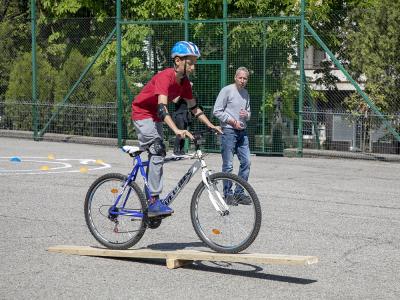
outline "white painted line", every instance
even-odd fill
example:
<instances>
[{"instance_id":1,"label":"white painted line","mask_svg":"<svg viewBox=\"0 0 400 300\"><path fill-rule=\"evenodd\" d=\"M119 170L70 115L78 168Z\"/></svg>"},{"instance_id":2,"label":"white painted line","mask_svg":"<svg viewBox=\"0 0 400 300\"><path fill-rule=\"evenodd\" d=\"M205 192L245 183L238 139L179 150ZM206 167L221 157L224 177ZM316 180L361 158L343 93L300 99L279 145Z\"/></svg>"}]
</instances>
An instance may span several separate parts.
<instances>
[{"instance_id":1,"label":"white painted line","mask_svg":"<svg viewBox=\"0 0 400 300\"><path fill-rule=\"evenodd\" d=\"M13 162L9 160L14 156L8 157L0 157L0 163L4 164L0 167L0 175L17 175L21 174L26 175L38 175L68 173L82 173L80 168L84 165L88 172L102 169L111 168L111 165L98 160L93 159L71 158L48 159L47 157L20 157L21 162ZM7 165L5 167L4 162L20 167L22 169L7 169ZM30 163L30 169L23 169L25 161ZM32 163L40 164L37 169L32 169ZM40 170L40 167L46 166L50 165L48 170ZM67 163L70 161L75 162L75 166L73 163ZM91 163L95 166L90 167Z\"/></svg>"}]
</instances>

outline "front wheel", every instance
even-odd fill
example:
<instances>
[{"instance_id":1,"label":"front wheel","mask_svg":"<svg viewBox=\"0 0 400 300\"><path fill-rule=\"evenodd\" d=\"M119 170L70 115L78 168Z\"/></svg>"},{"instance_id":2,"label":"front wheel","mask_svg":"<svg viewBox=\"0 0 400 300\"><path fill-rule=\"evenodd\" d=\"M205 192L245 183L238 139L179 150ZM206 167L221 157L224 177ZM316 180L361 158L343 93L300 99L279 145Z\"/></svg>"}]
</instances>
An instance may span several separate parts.
<instances>
[{"instance_id":1,"label":"front wheel","mask_svg":"<svg viewBox=\"0 0 400 300\"><path fill-rule=\"evenodd\" d=\"M198 185L193 195L191 202L191 218L194 229L199 238L209 247L217 252L228 253L237 253L249 247L253 242L257 236L261 225L261 207L257 196L250 184L241 178L234 174L221 172L210 175L209 178L214 190L213 195L220 194L229 207L228 211L221 215L212 205L206 185L202 182Z\"/></svg>"},{"instance_id":2,"label":"front wheel","mask_svg":"<svg viewBox=\"0 0 400 300\"><path fill-rule=\"evenodd\" d=\"M146 229L146 225L144 221L143 215L147 208L145 197L136 183L132 182L123 189L124 184L126 180L126 176L116 173L110 173L102 176L95 181L90 187L85 198L84 211L86 223L91 233L98 242L108 248L118 250L130 248L140 240ZM121 196L117 205L116 201L121 193Z\"/></svg>"}]
</instances>

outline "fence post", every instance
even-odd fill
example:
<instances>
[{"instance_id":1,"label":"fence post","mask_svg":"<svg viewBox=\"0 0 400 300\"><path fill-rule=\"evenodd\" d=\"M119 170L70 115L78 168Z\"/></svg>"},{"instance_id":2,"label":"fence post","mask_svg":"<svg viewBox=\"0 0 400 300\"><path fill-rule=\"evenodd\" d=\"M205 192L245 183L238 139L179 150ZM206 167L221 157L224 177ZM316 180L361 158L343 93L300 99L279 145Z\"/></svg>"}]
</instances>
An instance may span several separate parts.
<instances>
[{"instance_id":1,"label":"fence post","mask_svg":"<svg viewBox=\"0 0 400 300\"><path fill-rule=\"evenodd\" d=\"M303 117L304 95L304 85L305 81L304 66L304 43L305 21L305 9L306 3L305 5L306 0L301 0L301 16L300 39L300 47L299 51L300 69L300 77L299 100L298 123L298 133L297 135L298 139L297 152L297 156L302 157L303 153Z\"/></svg>"},{"instance_id":2,"label":"fence post","mask_svg":"<svg viewBox=\"0 0 400 300\"><path fill-rule=\"evenodd\" d=\"M116 57L117 89L117 106L118 104L117 123L118 145L120 148L122 145L122 131L123 109L122 104L123 106L122 99L122 84L121 79L122 81L121 70L121 0L116 0L116 39L117 37L116 46Z\"/></svg>"},{"instance_id":3,"label":"fence post","mask_svg":"<svg viewBox=\"0 0 400 300\"><path fill-rule=\"evenodd\" d=\"M32 54L32 63L31 61L32 67L32 99L33 103L32 112L33 132L33 136L34 140L38 140L38 108L37 85L37 71L36 48L36 0L31 0L31 32Z\"/></svg>"},{"instance_id":4,"label":"fence post","mask_svg":"<svg viewBox=\"0 0 400 300\"><path fill-rule=\"evenodd\" d=\"M184 14L185 24L184 22L185 28L184 26L185 31L184 33L185 41L189 41L189 30L188 26L189 16L189 0L185 0L184 3Z\"/></svg>"},{"instance_id":5,"label":"fence post","mask_svg":"<svg viewBox=\"0 0 400 300\"><path fill-rule=\"evenodd\" d=\"M266 136L266 108L267 106L265 105L266 101L266 50L267 52L266 45L266 25L264 25L263 30L262 36L263 46L263 79L262 100L263 109L262 120L262 152L266 152L266 148L265 144Z\"/></svg>"},{"instance_id":6,"label":"fence post","mask_svg":"<svg viewBox=\"0 0 400 300\"><path fill-rule=\"evenodd\" d=\"M185 24L184 22L185 27L184 28L185 32L184 33L184 37L185 41L189 41L189 29L188 25L189 17L189 0L185 0L184 3L184 16ZM189 149L189 140L190 139L186 138L184 140L184 149L185 153L187 153ZM188 125L188 130L190 130L190 128ZM198 100L197 98L196 100Z\"/></svg>"},{"instance_id":7,"label":"fence post","mask_svg":"<svg viewBox=\"0 0 400 300\"><path fill-rule=\"evenodd\" d=\"M223 59L224 65L222 69L222 75L221 73L222 82L222 86L224 86L226 85L227 75L227 44L228 44L227 39L227 23L228 7L227 0L223 0Z\"/></svg>"}]
</instances>

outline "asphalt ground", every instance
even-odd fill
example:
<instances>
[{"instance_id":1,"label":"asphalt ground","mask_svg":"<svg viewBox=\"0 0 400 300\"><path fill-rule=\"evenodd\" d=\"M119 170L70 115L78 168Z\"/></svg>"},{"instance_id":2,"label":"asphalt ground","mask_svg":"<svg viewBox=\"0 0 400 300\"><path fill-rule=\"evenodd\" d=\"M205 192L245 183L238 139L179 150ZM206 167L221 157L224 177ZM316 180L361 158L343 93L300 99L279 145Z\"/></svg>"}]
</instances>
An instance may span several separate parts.
<instances>
[{"instance_id":1,"label":"asphalt ground","mask_svg":"<svg viewBox=\"0 0 400 300\"><path fill-rule=\"evenodd\" d=\"M249 181L258 194L263 209L263 223L258 237L246 252L319 256L319 263L308 266L287 266L209 262L196 262L189 266L172 270L167 269L164 260L120 259L79 256L47 252L48 247L58 245L99 246L86 227L83 211L84 197L89 186L99 176L109 172L129 173L132 160L116 147L30 140L0 137L0 229L0 299L223 299L398 299L400 294L400 183L400 164L376 161L339 159L270 157L252 156L252 167ZM208 250L200 242L191 225L189 207L192 192L200 180L199 172L173 203L175 214L163 222L160 228L147 231L136 247L148 247L154 249L185 249ZM188 168L191 161L165 164L165 191L169 191ZM219 154L209 154L206 158L209 168L218 171L222 168Z\"/></svg>"}]
</instances>

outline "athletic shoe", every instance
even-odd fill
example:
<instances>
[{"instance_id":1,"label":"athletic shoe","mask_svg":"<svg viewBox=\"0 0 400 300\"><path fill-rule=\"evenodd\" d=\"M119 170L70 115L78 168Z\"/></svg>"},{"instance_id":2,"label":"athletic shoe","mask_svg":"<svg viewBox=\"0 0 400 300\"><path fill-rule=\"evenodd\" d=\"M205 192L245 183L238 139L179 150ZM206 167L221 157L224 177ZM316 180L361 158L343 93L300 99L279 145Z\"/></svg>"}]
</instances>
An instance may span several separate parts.
<instances>
[{"instance_id":1,"label":"athletic shoe","mask_svg":"<svg viewBox=\"0 0 400 300\"><path fill-rule=\"evenodd\" d=\"M240 194L239 195L235 195L235 200L237 204L244 205L251 205L252 203L251 197L247 196L249 195Z\"/></svg>"},{"instance_id":2,"label":"athletic shoe","mask_svg":"<svg viewBox=\"0 0 400 300\"><path fill-rule=\"evenodd\" d=\"M186 154L184 150L180 150L182 151L175 151L173 152L175 156L182 156Z\"/></svg>"},{"instance_id":3,"label":"athletic shoe","mask_svg":"<svg viewBox=\"0 0 400 300\"><path fill-rule=\"evenodd\" d=\"M225 200L226 204L231 206L244 205L251 205L252 203L252 201L250 197L246 195L242 194L236 194L234 195L229 195L225 196Z\"/></svg>"},{"instance_id":4,"label":"athletic shoe","mask_svg":"<svg viewBox=\"0 0 400 300\"><path fill-rule=\"evenodd\" d=\"M226 195L225 197L225 201L227 205L232 206L236 206L238 205L237 201L234 197L233 195Z\"/></svg>"},{"instance_id":5,"label":"athletic shoe","mask_svg":"<svg viewBox=\"0 0 400 300\"><path fill-rule=\"evenodd\" d=\"M157 199L156 201L148 206L148 216L151 217L165 215L170 215L174 212L171 208L164 204L159 200Z\"/></svg>"}]
</instances>

